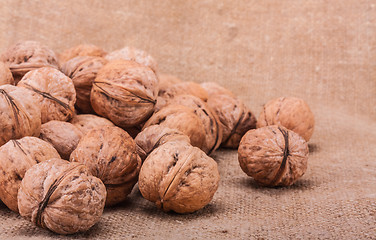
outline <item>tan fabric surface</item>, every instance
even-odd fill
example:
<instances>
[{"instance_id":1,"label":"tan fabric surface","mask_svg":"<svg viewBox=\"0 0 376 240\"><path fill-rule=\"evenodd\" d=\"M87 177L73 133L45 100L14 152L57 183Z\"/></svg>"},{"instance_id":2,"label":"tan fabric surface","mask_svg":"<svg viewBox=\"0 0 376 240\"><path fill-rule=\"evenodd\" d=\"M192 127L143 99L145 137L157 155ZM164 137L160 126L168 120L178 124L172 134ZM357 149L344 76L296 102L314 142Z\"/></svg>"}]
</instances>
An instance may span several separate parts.
<instances>
[{"instance_id":1,"label":"tan fabric surface","mask_svg":"<svg viewBox=\"0 0 376 240\"><path fill-rule=\"evenodd\" d=\"M264 188L258 186L242 172L238 164L236 151L220 150L212 156L218 161L221 177L220 187L213 200L208 206L194 214L182 215L160 212L154 205L143 199L136 188L125 203L115 208L106 209L100 222L87 233L65 237L37 228L4 206L0 205L0 239L171 239L328 239L376 239L376 1L366 0L311 0L217 1L213 0L199 1L118 1L41 1L0 0L0 51L13 42L22 39L32 39L42 41L58 52L81 42L94 43L110 51L128 45L140 48L149 52L158 60L161 71L174 74L185 80L198 81L215 81L227 87L238 95L258 115L263 104L272 98L291 95L303 98L311 107L316 117L316 128L310 143L311 151L307 173L294 186L286 188Z\"/></svg>"}]
</instances>

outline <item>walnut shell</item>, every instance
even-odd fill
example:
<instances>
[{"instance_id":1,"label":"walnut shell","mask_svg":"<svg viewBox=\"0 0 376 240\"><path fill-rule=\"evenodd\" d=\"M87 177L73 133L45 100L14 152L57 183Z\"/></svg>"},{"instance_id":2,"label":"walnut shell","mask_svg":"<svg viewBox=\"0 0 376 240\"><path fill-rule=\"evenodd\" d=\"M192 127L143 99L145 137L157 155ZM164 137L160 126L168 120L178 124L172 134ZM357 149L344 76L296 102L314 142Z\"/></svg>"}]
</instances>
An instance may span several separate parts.
<instances>
[{"instance_id":1,"label":"walnut shell","mask_svg":"<svg viewBox=\"0 0 376 240\"><path fill-rule=\"evenodd\" d=\"M303 138L296 133L281 126L273 125L248 131L243 137L240 143L238 151L238 160L243 171L248 175L254 178L255 181L266 186L287 186L291 185L304 174L307 168L308 152L308 144Z\"/></svg>"},{"instance_id":2,"label":"walnut shell","mask_svg":"<svg viewBox=\"0 0 376 240\"><path fill-rule=\"evenodd\" d=\"M314 120L314 116L309 107L305 101L301 99L293 97L282 97L280 98L274 99L265 104L263 110L260 115L258 119L257 127L261 127L271 125L280 125L299 134L308 142L312 135L313 134L315 121Z\"/></svg>"},{"instance_id":3,"label":"walnut shell","mask_svg":"<svg viewBox=\"0 0 376 240\"><path fill-rule=\"evenodd\" d=\"M14 85L14 80L12 74L12 73L7 65L0 61L0 85L2 85L9 84Z\"/></svg>"},{"instance_id":4,"label":"walnut shell","mask_svg":"<svg viewBox=\"0 0 376 240\"><path fill-rule=\"evenodd\" d=\"M21 41L9 47L4 51L0 57L0 60L9 65L9 67L13 75L16 84L20 81L23 76L29 71L35 69L48 66L57 69L59 68L57 58L54 52L45 46L38 42L34 41Z\"/></svg>"},{"instance_id":5,"label":"walnut shell","mask_svg":"<svg viewBox=\"0 0 376 240\"><path fill-rule=\"evenodd\" d=\"M33 91L33 94L41 106L41 116L42 124L52 120L69 121L73 117L74 111L74 106L76 99L76 92L72 80L61 72L53 68L45 67L28 72L22 79L17 86L23 87Z\"/></svg>"},{"instance_id":6,"label":"walnut shell","mask_svg":"<svg viewBox=\"0 0 376 240\"><path fill-rule=\"evenodd\" d=\"M159 125L153 125L146 128L137 135L135 139L135 142L137 146L137 152L143 162L146 158L153 150L167 142L172 141L184 141L190 143L189 137L178 130L174 129L170 129L170 128Z\"/></svg>"},{"instance_id":7,"label":"walnut shell","mask_svg":"<svg viewBox=\"0 0 376 240\"><path fill-rule=\"evenodd\" d=\"M138 179L138 176L141 165L141 159L137 154L136 145L134 141L127 132L117 127L104 126L100 128L92 130L83 137L75 150L71 153L70 161L75 162L79 162L85 164L93 175L101 179L106 186L107 192L106 206L114 205L123 201L131 191Z\"/></svg>"},{"instance_id":8,"label":"walnut shell","mask_svg":"<svg viewBox=\"0 0 376 240\"><path fill-rule=\"evenodd\" d=\"M35 165L27 171L22 181L18 194L18 206L21 216L31 220L36 225L60 234L70 234L86 231L99 221L103 211L106 197L106 189L102 182L97 178L91 175L88 170L83 164L73 163L63 160L54 158Z\"/></svg>"},{"instance_id":9,"label":"walnut shell","mask_svg":"<svg viewBox=\"0 0 376 240\"><path fill-rule=\"evenodd\" d=\"M106 53L102 48L92 44L81 44L76 46L75 46L65 50L59 55L59 59L61 63L64 63L76 57L81 56L103 57L107 54Z\"/></svg>"},{"instance_id":10,"label":"walnut shell","mask_svg":"<svg viewBox=\"0 0 376 240\"><path fill-rule=\"evenodd\" d=\"M80 115L75 115L70 122L74 125L85 135L91 130L105 126L115 126L111 121L105 118L90 114L78 114Z\"/></svg>"},{"instance_id":11,"label":"walnut shell","mask_svg":"<svg viewBox=\"0 0 376 240\"><path fill-rule=\"evenodd\" d=\"M158 90L158 79L154 72L149 68L136 62L123 60L115 60L105 65L98 73L93 85L91 96L91 104L96 113L111 120L116 125L125 128L134 126L143 122L152 114L155 103Z\"/></svg>"},{"instance_id":12,"label":"walnut shell","mask_svg":"<svg viewBox=\"0 0 376 240\"><path fill-rule=\"evenodd\" d=\"M182 80L175 76L168 74L160 74L158 75L159 79L159 89L158 96L162 96L166 91L169 87L175 84L183 82L182 81Z\"/></svg>"},{"instance_id":13,"label":"walnut shell","mask_svg":"<svg viewBox=\"0 0 376 240\"><path fill-rule=\"evenodd\" d=\"M13 211L18 212L17 195L21 182L27 170L37 163L54 158L61 158L52 145L36 137L24 137L18 140L10 140L4 145L0 147L0 198L6 206Z\"/></svg>"},{"instance_id":14,"label":"walnut shell","mask_svg":"<svg viewBox=\"0 0 376 240\"><path fill-rule=\"evenodd\" d=\"M139 188L143 197L154 203L164 211L174 211L178 213L190 213L199 210L209 203L213 197L218 187L219 179L219 174L217 164L213 159L209 157L201 150L183 141L167 142L153 151L146 159L141 169L139 179Z\"/></svg>"},{"instance_id":15,"label":"walnut shell","mask_svg":"<svg viewBox=\"0 0 376 240\"><path fill-rule=\"evenodd\" d=\"M42 124L39 138L47 142L51 143L58 152L60 154L61 158L65 160L69 160L70 155L77 146L83 134L77 127L70 123L66 122L53 120L46 123Z\"/></svg>"},{"instance_id":16,"label":"walnut shell","mask_svg":"<svg viewBox=\"0 0 376 240\"><path fill-rule=\"evenodd\" d=\"M21 138L25 136L39 136L41 125L41 112L40 108L34 98L31 91L11 85L2 85L0 88L0 127L1 131L0 138L0 146L4 144L11 139L16 139Z\"/></svg>"}]
</instances>

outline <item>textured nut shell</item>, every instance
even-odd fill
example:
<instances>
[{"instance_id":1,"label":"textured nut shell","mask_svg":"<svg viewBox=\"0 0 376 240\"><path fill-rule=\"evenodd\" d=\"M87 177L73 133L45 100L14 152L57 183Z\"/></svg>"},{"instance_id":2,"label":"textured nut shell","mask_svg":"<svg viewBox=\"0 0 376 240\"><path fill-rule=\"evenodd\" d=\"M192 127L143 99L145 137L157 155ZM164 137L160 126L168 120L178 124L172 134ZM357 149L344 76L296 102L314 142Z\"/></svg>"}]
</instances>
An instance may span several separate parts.
<instances>
[{"instance_id":1,"label":"textured nut shell","mask_svg":"<svg viewBox=\"0 0 376 240\"><path fill-rule=\"evenodd\" d=\"M158 79L154 72L149 68L136 62L123 60L118 60L107 63L99 72L93 84L91 95L91 104L96 113L111 120L116 125L122 127L131 127L141 123L147 119L152 114L156 100L158 89Z\"/></svg>"},{"instance_id":2,"label":"textured nut shell","mask_svg":"<svg viewBox=\"0 0 376 240\"><path fill-rule=\"evenodd\" d=\"M18 204L20 215L30 220L37 225L60 234L70 234L86 231L99 221L103 211L106 197L106 189L102 182L97 178L91 175L83 164L71 163L67 161L59 159L51 159L35 165L27 171L21 185L18 195ZM44 204L46 204L45 208L43 209Z\"/></svg>"},{"instance_id":3,"label":"textured nut shell","mask_svg":"<svg viewBox=\"0 0 376 240\"><path fill-rule=\"evenodd\" d=\"M41 116L42 124L52 120L69 121L73 117L74 111L74 106L76 99L76 92L72 80L61 72L53 68L45 67L28 72L17 85L33 91L33 94L41 106Z\"/></svg>"},{"instance_id":4,"label":"textured nut shell","mask_svg":"<svg viewBox=\"0 0 376 240\"><path fill-rule=\"evenodd\" d=\"M281 125L297 133L303 137L307 142L311 137L314 130L314 116L309 107L304 100L298 98L292 97L282 97L270 101L265 105L258 119L257 127L261 127L271 125Z\"/></svg>"},{"instance_id":5,"label":"textured nut shell","mask_svg":"<svg viewBox=\"0 0 376 240\"><path fill-rule=\"evenodd\" d=\"M113 127L105 126L105 127L94 129L88 133L82 138L77 147L71 154L70 161L75 162L79 162L85 164L93 175L101 179L106 186L107 192L106 206L114 205L123 201L131 191L138 179L138 176L141 165L141 160L136 151L136 145L134 141L127 132L117 127Z\"/></svg>"},{"instance_id":6,"label":"textured nut shell","mask_svg":"<svg viewBox=\"0 0 376 240\"><path fill-rule=\"evenodd\" d=\"M41 125L41 112L40 108L34 98L31 91L11 85L2 85L0 88L0 130L1 128L0 137L0 146L4 144L11 139L16 139L21 138L25 136L39 136Z\"/></svg>"},{"instance_id":7,"label":"textured nut shell","mask_svg":"<svg viewBox=\"0 0 376 240\"><path fill-rule=\"evenodd\" d=\"M0 198L6 206L13 211L18 212L17 199L17 194L22 180L27 170L37 163L54 158L60 158L58 152L54 149L52 145L36 137L25 137L18 140L11 140L1 147L0 148Z\"/></svg>"},{"instance_id":8,"label":"textured nut shell","mask_svg":"<svg viewBox=\"0 0 376 240\"><path fill-rule=\"evenodd\" d=\"M305 140L296 133L281 126L273 125L248 131L243 137L240 143L238 151L238 160L243 171L248 175L252 177L258 182L267 186L287 186L291 185L304 174L307 168L308 152L308 146Z\"/></svg>"},{"instance_id":9,"label":"textured nut shell","mask_svg":"<svg viewBox=\"0 0 376 240\"><path fill-rule=\"evenodd\" d=\"M172 104L167 106L163 108L158 112L154 113L150 118L144 125L143 130L148 127L154 125L159 125L173 129L176 129L187 135L190 139L191 145L201 148L205 145L205 128L201 120L196 114L194 109L185 106Z\"/></svg>"},{"instance_id":10,"label":"textured nut shell","mask_svg":"<svg viewBox=\"0 0 376 240\"><path fill-rule=\"evenodd\" d=\"M115 126L112 122L105 118L90 114L78 114L80 115L76 115L72 118L71 123L77 127L83 134L84 135L86 135L90 130L98 128L105 126Z\"/></svg>"},{"instance_id":11,"label":"textured nut shell","mask_svg":"<svg viewBox=\"0 0 376 240\"><path fill-rule=\"evenodd\" d=\"M62 159L69 160L70 155L77 146L83 134L77 127L70 123L66 122L53 120L44 124L42 124L39 138L43 139L47 142L51 143L58 152Z\"/></svg>"},{"instance_id":12,"label":"textured nut shell","mask_svg":"<svg viewBox=\"0 0 376 240\"><path fill-rule=\"evenodd\" d=\"M59 55L59 59L61 63L64 63L76 57L81 56L103 57L107 54L106 53L103 49L95 45L91 44L82 44L75 46L65 50Z\"/></svg>"},{"instance_id":13,"label":"textured nut shell","mask_svg":"<svg viewBox=\"0 0 376 240\"><path fill-rule=\"evenodd\" d=\"M174 141L184 141L190 143L189 137L178 130L174 129L170 129L170 128L159 125L153 125L146 128L136 136L135 141L137 146L137 150L138 154L141 158L144 161L149 154L155 149L167 142Z\"/></svg>"},{"instance_id":14,"label":"textured nut shell","mask_svg":"<svg viewBox=\"0 0 376 240\"><path fill-rule=\"evenodd\" d=\"M156 203L157 207L167 211L172 210L179 213L188 213L193 212L202 208L210 202L214 195L218 187L219 179L219 174L216 162L205 154L202 150L191 146L182 140L177 142L168 142L153 151L146 159L141 169L139 179L139 189L144 198Z\"/></svg>"},{"instance_id":15,"label":"textured nut shell","mask_svg":"<svg viewBox=\"0 0 376 240\"><path fill-rule=\"evenodd\" d=\"M71 78L75 87L77 100L75 105L77 110L81 113L93 113L94 111L91 106L90 95L93 83L99 70L106 64L106 60L100 57L84 56L80 56L72 59L66 62L62 67L62 72L70 78Z\"/></svg>"},{"instance_id":16,"label":"textured nut shell","mask_svg":"<svg viewBox=\"0 0 376 240\"><path fill-rule=\"evenodd\" d=\"M0 85L2 85L9 84L14 85L14 80L12 74L12 73L7 65L0 61Z\"/></svg>"},{"instance_id":17,"label":"textured nut shell","mask_svg":"<svg viewBox=\"0 0 376 240\"><path fill-rule=\"evenodd\" d=\"M59 68L57 58L54 52L45 46L35 41L21 41L9 47L4 51L0 57L0 61L5 62L9 67L12 72L16 85L18 82L28 71L46 66L58 69Z\"/></svg>"},{"instance_id":18,"label":"textured nut shell","mask_svg":"<svg viewBox=\"0 0 376 240\"><path fill-rule=\"evenodd\" d=\"M182 80L175 76L168 74L160 74L158 75L159 79L159 89L158 96L160 96L164 94L166 90L167 89L171 86L175 84L183 82L182 81Z\"/></svg>"}]
</instances>

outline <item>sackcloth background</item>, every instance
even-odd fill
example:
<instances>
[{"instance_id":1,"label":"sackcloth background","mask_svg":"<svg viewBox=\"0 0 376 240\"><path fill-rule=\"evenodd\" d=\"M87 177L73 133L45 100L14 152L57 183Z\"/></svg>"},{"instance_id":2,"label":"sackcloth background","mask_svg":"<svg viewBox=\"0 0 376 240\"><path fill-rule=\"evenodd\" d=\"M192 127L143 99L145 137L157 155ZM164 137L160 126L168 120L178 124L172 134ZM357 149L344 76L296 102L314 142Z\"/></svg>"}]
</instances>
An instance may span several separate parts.
<instances>
[{"instance_id":1,"label":"sackcloth background","mask_svg":"<svg viewBox=\"0 0 376 240\"><path fill-rule=\"evenodd\" d=\"M228 88L244 101L257 117L266 101L281 96L294 96L302 98L308 103L315 115L316 125L314 134L309 143L310 153L308 171L295 185L285 188L262 188L243 173L239 167L236 150L219 150L212 156L218 163L221 176L220 186L211 203L200 211L187 215L164 213L142 198L136 187L126 202L116 207L105 210L101 221L86 233L67 236L60 236L46 230L37 228L4 206L0 205L0 239L376 239L376 0L231 0L226 1L202 0L183 1L119 0L106 1L94 0L73 1L0 0L0 52L15 41L29 39L41 41L57 52L81 43L92 43L111 51L127 45L146 50L157 59L161 72L173 74L187 81L214 81Z\"/></svg>"}]
</instances>

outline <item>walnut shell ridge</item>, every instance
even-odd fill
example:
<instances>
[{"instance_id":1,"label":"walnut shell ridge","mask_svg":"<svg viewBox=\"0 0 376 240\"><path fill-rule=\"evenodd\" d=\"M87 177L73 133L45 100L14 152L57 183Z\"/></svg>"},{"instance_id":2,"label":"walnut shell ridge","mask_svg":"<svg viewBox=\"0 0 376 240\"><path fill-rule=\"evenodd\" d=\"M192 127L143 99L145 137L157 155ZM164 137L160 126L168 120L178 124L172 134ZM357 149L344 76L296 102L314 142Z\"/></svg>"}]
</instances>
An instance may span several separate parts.
<instances>
[{"instance_id":1,"label":"walnut shell ridge","mask_svg":"<svg viewBox=\"0 0 376 240\"><path fill-rule=\"evenodd\" d=\"M74 116L70 122L71 123L77 127L83 134L84 135L86 135L90 130L98 128L105 126L115 126L111 121L105 118L90 114L77 114L79 115L74 115Z\"/></svg>"},{"instance_id":2,"label":"walnut shell ridge","mask_svg":"<svg viewBox=\"0 0 376 240\"><path fill-rule=\"evenodd\" d=\"M167 74L160 74L158 75L159 79L159 89L158 96L162 96L169 87L175 84L183 82L181 79L173 75Z\"/></svg>"},{"instance_id":3,"label":"walnut shell ridge","mask_svg":"<svg viewBox=\"0 0 376 240\"><path fill-rule=\"evenodd\" d=\"M65 50L59 54L59 61L63 64L72 59L79 56L85 56L100 57L104 57L107 53L101 48L95 45L91 44L80 44Z\"/></svg>"},{"instance_id":4,"label":"walnut shell ridge","mask_svg":"<svg viewBox=\"0 0 376 240\"><path fill-rule=\"evenodd\" d=\"M7 65L0 61L0 85L11 84L9 85L14 85L14 80L12 74L12 73Z\"/></svg>"}]
</instances>

